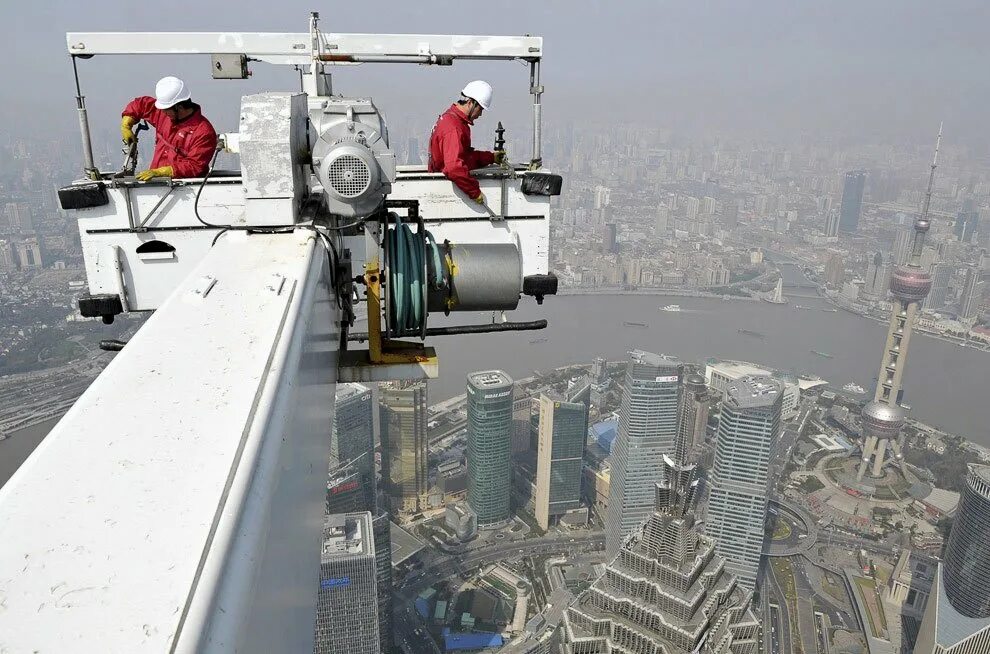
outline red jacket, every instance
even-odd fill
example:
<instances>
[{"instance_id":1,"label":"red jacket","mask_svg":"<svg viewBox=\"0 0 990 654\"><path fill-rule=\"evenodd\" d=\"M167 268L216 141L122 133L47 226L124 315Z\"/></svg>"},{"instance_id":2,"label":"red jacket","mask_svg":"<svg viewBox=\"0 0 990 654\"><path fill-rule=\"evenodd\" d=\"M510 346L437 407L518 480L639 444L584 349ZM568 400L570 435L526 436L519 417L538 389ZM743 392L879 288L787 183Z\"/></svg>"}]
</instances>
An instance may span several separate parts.
<instances>
[{"instance_id":1,"label":"red jacket","mask_svg":"<svg viewBox=\"0 0 990 654\"><path fill-rule=\"evenodd\" d=\"M206 175L217 144L217 135L212 125L202 114L198 104L193 114L179 123L175 123L162 111L155 107L155 100L152 96L137 97L124 108L122 115L145 120L155 128L156 132L155 146L153 159L149 168L172 166L174 178L202 177Z\"/></svg>"},{"instance_id":2,"label":"red jacket","mask_svg":"<svg viewBox=\"0 0 990 654\"><path fill-rule=\"evenodd\" d=\"M454 103L445 113L440 116L432 131L430 139L429 172L441 172L471 199L477 198L481 192L478 181L471 176L468 171L493 164L495 155L491 152L475 150L471 145L471 132L470 127L473 123Z\"/></svg>"}]
</instances>

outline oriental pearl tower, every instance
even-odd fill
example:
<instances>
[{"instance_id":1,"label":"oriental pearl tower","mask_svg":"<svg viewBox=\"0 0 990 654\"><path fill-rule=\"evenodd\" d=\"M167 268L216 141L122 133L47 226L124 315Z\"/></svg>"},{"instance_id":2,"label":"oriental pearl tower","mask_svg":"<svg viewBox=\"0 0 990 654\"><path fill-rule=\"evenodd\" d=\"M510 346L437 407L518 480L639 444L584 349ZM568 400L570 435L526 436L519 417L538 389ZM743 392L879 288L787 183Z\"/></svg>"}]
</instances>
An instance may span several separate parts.
<instances>
[{"instance_id":1,"label":"oriental pearl tower","mask_svg":"<svg viewBox=\"0 0 990 654\"><path fill-rule=\"evenodd\" d=\"M898 437L905 420L905 411L899 404L902 388L902 379L907 360L910 338L919 308L932 287L931 275L921 267L921 256L925 237L930 228L929 211L942 131L940 126L927 189L921 212L914 224L914 236L909 263L894 270L890 280L890 289L894 301L874 398L862 410L863 457L857 472L857 481L861 481L867 472L874 478L882 478L884 466L895 460L904 474L904 462Z\"/></svg>"}]
</instances>

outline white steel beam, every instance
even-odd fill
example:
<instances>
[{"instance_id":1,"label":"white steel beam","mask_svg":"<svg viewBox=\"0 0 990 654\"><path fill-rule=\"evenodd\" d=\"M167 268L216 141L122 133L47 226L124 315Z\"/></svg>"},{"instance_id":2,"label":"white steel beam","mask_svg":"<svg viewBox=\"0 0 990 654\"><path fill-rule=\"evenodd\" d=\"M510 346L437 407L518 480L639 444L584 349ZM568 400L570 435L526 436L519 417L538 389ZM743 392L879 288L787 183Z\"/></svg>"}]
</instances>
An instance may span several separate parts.
<instances>
[{"instance_id":1,"label":"white steel beam","mask_svg":"<svg viewBox=\"0 0 990 654\"><path fill-rule=\"evenodd\" d=\"M331 295L326 252L310 231L287 234L228 233L113 360L0 491L0 652L311 652L335 373L340 313Z\"/></svg>"},{"instance_id":2,"label":"white steel beam","mask_svg":"<svg viewBox=\"0 0 990 654\"><path fill-rule=\"evenodd\" d=\"M310 33L216 32L69 32L66 36L69 55L199 54L241 54L270 63L297 64L312 61L312 41ZM414 57L428 55L458 59L502 60L543 58L543 37L519 36L421 35L411 34L345 34L321 33L320 53L347 56L390 57Z\"/></svg>"}]
</instances>

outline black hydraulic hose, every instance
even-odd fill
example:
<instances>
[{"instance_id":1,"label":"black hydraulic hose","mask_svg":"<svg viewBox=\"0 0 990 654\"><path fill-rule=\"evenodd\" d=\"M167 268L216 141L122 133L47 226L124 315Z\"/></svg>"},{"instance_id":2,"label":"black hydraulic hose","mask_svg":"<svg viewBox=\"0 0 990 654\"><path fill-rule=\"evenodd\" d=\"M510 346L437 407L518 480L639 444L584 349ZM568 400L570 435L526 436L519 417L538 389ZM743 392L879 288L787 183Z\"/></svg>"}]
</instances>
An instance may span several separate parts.
<instances>
[{"instance_id":1,"label":"black hydraulic hose","mask_svg":"<svg viewBox=\"0 0 990 654\"><path fill-rule=\"evenodd\" d=\"M531 321L482 324L427 328L426 336L438 336L516 331L527 331L544 329L549 325L546 319ZM348 341L368 341L368 332L355 332L348 335Z\"/></svg>"}]
</instances>

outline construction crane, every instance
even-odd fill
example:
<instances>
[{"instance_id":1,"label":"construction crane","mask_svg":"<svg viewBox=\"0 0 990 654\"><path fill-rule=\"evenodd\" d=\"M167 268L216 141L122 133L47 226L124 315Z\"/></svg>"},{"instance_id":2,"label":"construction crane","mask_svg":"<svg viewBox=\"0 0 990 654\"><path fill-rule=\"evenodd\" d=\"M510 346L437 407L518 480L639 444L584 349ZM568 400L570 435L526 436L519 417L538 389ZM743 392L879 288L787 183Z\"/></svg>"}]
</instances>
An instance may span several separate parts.
<instances>
[{"instance_id":1,"label":"construction crane","mask_svg":"<svg viewBox=\"0 0 990 654\"><path fill-rule=\"evenodd\" d=\"M79 301L82 314L109 322L124 312L154 312L129 342L107 345L119 353L0 492L0 651L166 651L311 652L329 439L335 383L436 377L439 360L424 338L451 333L543 328L545 321L430 326L428 317L439 313L513 310L525 295L540 300L556 292L556 279L548 270L550 200L561 190L561 178L543 169L540 143L543 45L540 37L347 34L323 33L315 13L302 33L68 33L66 42L76 76L76 97L84 153L83 178L58 192L63 207L77 215L90 292ZM137 181L130 152L124 171L99 171L94 163L79 64L112 55L172 55L203 55L216 78L245 78L256 61L302 69L301 91L260 93L241 98L239 128L221 137L222 148L240 155L239 171L211 170L204 178ZM420 167L397 167L386 122L373 99L331 94L329 69L338 64L385 63L449 66L464 59L527 62L533 105L533 149L530 161L475 171L490 207L469 202L446 178ZM356 332L357 298L364 298L368 328Z\"/></svg>"}]
</instances>

